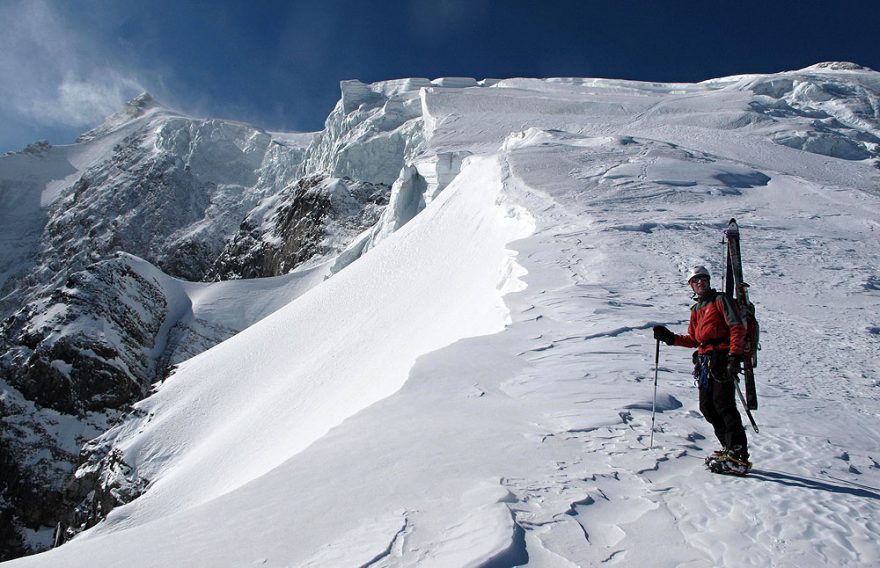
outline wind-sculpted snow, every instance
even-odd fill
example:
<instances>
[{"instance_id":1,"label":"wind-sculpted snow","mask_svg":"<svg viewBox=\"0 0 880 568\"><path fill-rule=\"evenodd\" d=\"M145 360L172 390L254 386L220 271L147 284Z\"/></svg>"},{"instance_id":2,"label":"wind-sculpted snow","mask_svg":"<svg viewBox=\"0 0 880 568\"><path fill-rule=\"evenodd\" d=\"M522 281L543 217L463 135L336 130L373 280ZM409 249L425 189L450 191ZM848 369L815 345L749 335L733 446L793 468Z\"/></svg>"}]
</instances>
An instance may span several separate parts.
<instances>
[{"instance_id":1,"label":"wind-sculpted snow","mask_svg":"<svg viewBox=\"0 0 880 568\"><path fill-rule=\"evenodd\" d=\"M87 446L92 458L79 472L83 512L117 506L107 519L57 550L12 565L90 566L125 561L132 565L291 566L328 565L425 566L516 565L874 566L878 557L880 485L876 314L878 250L877 73L847 64L825 64L777 75L729 77L692 85L594 79L414 80L343 84L343 99L306 152L301 170L342 202L366 183L390 185L389 204L370 227L317 263L270 282L161 283L181 286L192 305L175 315L166 342L242 322L254 303L263 305L245 331L180 365L130 418ZM708 266L720 287L721 231L732 216L741 222L746 275L762 326L759 434L749 433L755 470L743 480L704 472L701 459L717 446L699 412L689 350L662 347L657 369L651 327L659 323L683 332L691 302L684 276L695 261ZM283 237L274 227L296 227L288 213L298 208L307 216L327 204L300 182L300 202L267 195L246 213L253 242L319 241L321 223L314 218ZM657 411L653 450L649 448L653 409ZM832 146L847 139L855 153Z\"/></svg>"},{"instance_id":2,"label":"wind-sculpted snow","mask_svg":"<svg viewBox=\"0 0 880 568\"><path fill-rule=\"evenodd\" d=\"M750 104L754 110L770 117L776 125L797 124L801 126L788 127L773 134L773 140L787 146L823 155L849 160L863 160L880 156L880 131L877 126L880 115L880 80L861 69L831 64L820 64L799 72L770 77L761 77L748 82L748 88L758 97Z\"/></svg>"},{"instance_id":3,"label":"wind-sculpted snow","mask_svg":"<svg viewBox=\"0 0 880 568\"><path fill-rule=\"evenodd\" d=\"M181 365L154 397L137 406L144 417L107 434L107 442L123 450L125 462L135 466L139 475L166 489L152 490L108 519L108 526L135 526L152 516L199 505L217 498L284 462L347 418L399 389L417 357L464 337L502 330L507 315L497 290L511 275L503 276L507 261L504 243L529 233L529 217L515 218L495 204L498 194L497 161L476 160L438 199L436 207L405 226L360 261L250 329L210 351ZM291 434L270 444L263 436L280 425ZM207 481L200 472L203 467L223 467L225 475ZM399 260L406 259L409 270L404 274L392 269ZM238 439L234 454L223 440L228 435ZM225 362L218 368L216 357Z\"/></svg>"},{"instance_id":4,"label":"wind-sculpted snow","mask_svg":"<svg viewBox=\"0 0 880 568\"><path fill-rule=\"evenodd\" d=\"M68 148L34 144L22 153L3 157L0 168L4 221L0 237L1 313L15 316L15 327L36 329L60 303L52 296L62 292L70 275L83 273L123 252L148 260L169 274L191 280L278 276L299 268L309 275L298 282L318 282L312 276L325 274L317 267L341 252L377 221L388 198L389 186L349 178L333 180L321 167L306 176L302 167L307 147L317 140L314 134L270 134L246 125L226 121L189 119L165 108L145 94ZM180 320L160 306L169 298L113 289L113 284L87 296L90 305L63 314L77 326L64 326L52 345L64 346L64 356L55 359L30 356L40 341L11 331L4 337L10 396L22 396L12 385L23 387L27 397L71 413L80 409L114 408L138 399L163 370L222 341L258 319L254 317ZM416 121L403 126L413 113L397 98L368 116L367 130L385 129L385 135L361 144L352 132L339 132L354 153L363 152L366 163L377 165L396 177ZM113 334L104 335L89 314L110 312L127 301L153 306L155 317L172 322L158 348L150 348L156 333L133 333L138 326L115 326ZM111 262L100 269L123 272L105 275L110 282L122 282L126 278L122 264ZM450 180L447 171L436 170L430 189L436 193ZM333 270L338 271L367 249L355 246ZM315 178L328 180L305 194L297 189ZM98 360L112 379L103 380L89 362ZM65 335L72 329L95 329L87 343L82 334ZM379 90L392 97L399 89L390 84ZM282 304L260 301L252 312L266 314L259 306ZM280 285L286 290L306 290L308 286ZM113 363L122 346L121 365ZM43 389L58 382L64 387ZM25 503L19 509L35 508Z\"/></svg>"}]
</instances>

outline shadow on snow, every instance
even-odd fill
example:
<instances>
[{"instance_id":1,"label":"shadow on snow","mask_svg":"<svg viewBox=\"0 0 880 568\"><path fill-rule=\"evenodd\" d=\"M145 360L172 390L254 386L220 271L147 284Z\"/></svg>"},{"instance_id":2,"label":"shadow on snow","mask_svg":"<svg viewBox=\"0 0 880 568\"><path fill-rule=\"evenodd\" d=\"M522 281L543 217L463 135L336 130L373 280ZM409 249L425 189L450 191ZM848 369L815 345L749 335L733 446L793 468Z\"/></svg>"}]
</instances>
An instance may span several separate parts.
<instances>
[{"instance_id":1,"label":"shadow on snow","mask_svg":"<svg viewBox=\"0 0 880 568\"><path fill-rule=\"evenodd\" d=\"M852 495L852 496L875 499L880 499L880 490L872 487L844 480L836 480L847 485L841 485L814 478L794 475L790 473L766 470L753 470L749 473L749 477L775 482L787 486L826 491L831 493Z\"/></svg>"}]
</instances>

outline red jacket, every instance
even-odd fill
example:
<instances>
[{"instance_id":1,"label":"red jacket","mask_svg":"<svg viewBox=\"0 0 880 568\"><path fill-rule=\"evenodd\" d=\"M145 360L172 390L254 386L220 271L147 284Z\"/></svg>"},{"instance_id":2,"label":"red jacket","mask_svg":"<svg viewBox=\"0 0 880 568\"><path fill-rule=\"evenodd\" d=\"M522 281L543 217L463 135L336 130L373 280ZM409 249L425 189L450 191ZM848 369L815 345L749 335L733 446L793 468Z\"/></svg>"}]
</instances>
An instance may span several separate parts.
<instances>
[{"instance_id":1,"label":"red jacket","mask_svg":"<svg viewBox=\"0 0 880 568\"><path fill-rule=\"evenodd\" d=\"M701 354L708 351L717 350L729 351L731 354L742 355L744 351L746 329L734 304L727 296L714 290L710 290L705 297L700 299L691 309L690 321L687 335L676 335L674 345L698 349Z\"/></svg>"}]
</instances>

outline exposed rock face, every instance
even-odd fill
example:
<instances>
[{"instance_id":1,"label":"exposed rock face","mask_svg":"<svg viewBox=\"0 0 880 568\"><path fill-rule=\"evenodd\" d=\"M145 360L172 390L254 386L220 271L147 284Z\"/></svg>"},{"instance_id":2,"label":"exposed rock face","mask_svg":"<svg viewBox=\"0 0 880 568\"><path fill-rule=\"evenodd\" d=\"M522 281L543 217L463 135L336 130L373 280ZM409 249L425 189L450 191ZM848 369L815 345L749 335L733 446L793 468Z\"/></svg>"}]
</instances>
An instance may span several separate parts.
<instances>
[{"instance_id":1,"label":"exposed rock face","mask_svg":"<svg viewBox=\"0 0 880 568\"><path fill-rule=\"evenodd\" d=\"M137 476L130 465L124 462L121 451L117 450L102 453L103 448L86 445L80 458L84 465L78 468L63 491L63 501L61 510L66 511L63 521L65 531L61 538L66 539L98 523L116 506L129 502L142 494L150 481Z\"/></svg>"},{"instance_id":2,"label":"exposed rock face","mask_svg":"<svg viewBox=\"0 0 880 568\"><path fill-rule=\"evenodd\" d=\"M21 537L21 533L29 526L42 525L43 515L27 518L22 518L17 513L15 501L20 500L22 495L40 490L39 486L31 481L24 473L19 463L19 455L14 448L8 447L5 441L0 446L0 475L2 479L0 483L0 561L12 559L30 552ZM0 400L0 410L5 416L9 407L6 401ZM49 506L50 500L46 499L42 501Z\"/></svg>"},{"instance_id":3,"label":"exposed rock face","mask_svg":"<svg viewBox=\"0 0 880 568\"><path fill-rule=\"evenodd\" d=\"M339 252L358 234L375 224L388 201L390 189L387 185L341 179L314 176L302 179L249 215L243 222L237 235L230 240L216 262L212 274L215 279L257 278L284 274L306 262L316 262Z\"/></svg>"},{"instance_id":4,"label":"exposed rock face","mask_svg":"<svg viewBox=\"0 0 880 568\"><path fill-rule=\"evenodd\" d=\"M81 138L86 148L42 148L40 159L33 159L32 168L46 167L58 161L59 179L44 181L59 188L49 195L27 171L6 177L0 167L0 186L22 195L21 200L34 201L30 194L49 202L28 215L39 220L27 228L36 242L21 243L18 248L35 250L26 258L15 258L16 265L0 269L13 276L3 284L3 296L0 300L0 317L6 317L26 303L45 296L64 284L68 275L122 251L142 257L174 276L198 282L206 277L229 237L235 234L243 218L264 198L275 194L298 178L310 134L296 139L274 139L269 134L246 125L213 120L195 120L179 116L158 106L148 97L133 101L129 108ZM84 156L91 159L78 172L70 163L84 161Z\"/></svg>"},{"instance_id":5,"label":"exposed rock face","mask_svg":"<svg viewBox=\"0 0 880 568\"><path fill-rule=\"evenodd\" d=\"M80 272L72 274L65 285L54 292L50 298L33 302L5 321L0 330L5 349L0 361L2 377L28 398L41 406L71 414L122 407L142 397L149 380L157 373L150 354L158 348L159 335L167 314L166 296L158 285L137 272L123 258L97 263Z\"/></svg>"},{"instance_id":6,"label":"exposed rock face","mask_svg":"<svg viewBox=\"0 0 880 568\"><path fill-rule=\"evenodd\" d=\"M3 428L0 438L0 462L14 465L3 477L4 512L24 527L53 526L60 518L59 512L64 510L64 487L78 460L80 446L107 426L107 420L123 408L144 396L157 373L153 353L160 349L168 310L167 293L147 275L138 272L126 257L95 263L82 271L72 274L64 286L54 291L50 297L33 301L0 325L3 355L0 359L0 375L6 396L2 399Z\"/></svg>"},{"instance_id":7,"label":"exposed rock face","mask_svg":"<svg viewBox=\"0 0 880 568\"><path fill-rule=\"evenodd\" d=\"M3 395L0 399L0 414L3 418L0 424L0 559L7 559L50 546L56 523L65 519L68 501L65 497L65 486L72 475L79 460L80 447L109 427L120 414L112 410L75 416L45 408L27 399L16 389L0 379Z\"/></svg>"},{"instance_id":8,"label":"exposed rock face","mask_svg":"<svg viewBox=\"0 0 880 568\"><path fill-rule=\"evenodd\" d=\"M223 129L215 124L194 124L174 120L163 123L154 138L152 131L139 131L117 146L111 159L87 170L74 185L71 192L56 202L46 227L42 256L51 270L62 269L52 263L62 258L66 266L77 269L119 251L125 251L149 260L171 275L190 280L203 280L221 249L223 238L232 233L240 220L261 196L257 172L269 141L268 135L255 133L232 133L263 138L255 142L259 151L237 152L224 147L201 151L201 138L211 136L204 129ZM214 166L216 162L222 162L230 177L223 183Z\"/></svg>"}]
</instances>

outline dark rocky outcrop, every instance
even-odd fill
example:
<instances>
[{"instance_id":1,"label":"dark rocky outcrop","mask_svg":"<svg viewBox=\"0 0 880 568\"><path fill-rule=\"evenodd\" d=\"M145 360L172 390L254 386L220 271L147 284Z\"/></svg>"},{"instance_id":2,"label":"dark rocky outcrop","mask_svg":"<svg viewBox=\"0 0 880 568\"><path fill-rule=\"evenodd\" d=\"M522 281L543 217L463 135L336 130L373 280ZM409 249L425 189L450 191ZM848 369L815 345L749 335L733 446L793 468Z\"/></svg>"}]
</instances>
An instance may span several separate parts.
<instances>
[{"instance_id":1,"label":"dark rocky outcrop","mask_svg":"<svg viewBox=\"0 0 880 568\"><path fill-rule=\"evenodd\" d=\"M65 285L47 297L31 302L0 325L0 379L7 395L1 400L0 461L4 468L0 513L9 518L20 534L21 527L51 527L62 518L72 500L64 486L79 462L79 447L107 426L107 419L146 395L151 382L161 373L152 354L161 347L168 311L166 293L157 282L138 270L131 258L124 255L112 260L102 261L71 275ZM3 554L14 554L17 549L12 536L0 535L12 543Z\"/></svg>"},{"instance_id":2,"label":"dark rocky outcrop","mask_svg":"<svg viewBox=\"0 0 880 568\"><path fill-rule=\"evenodd\" d=\"M388 185L314 176L302 179L290 186L266 204L267 212L259 208L245 219L236 235L229 240L214 265L210 277L215 280L270 277L285 274L308 261L315 261L340 252L355 236L375 224L388 202L390 190Z\"/></svg>"},{"instance_id":3,"label":"dark rocky outcrop","mask_svg":"<svg viewBox=\"0 0 880 568\"><path fill-rule=\"evenodd\" d=\"M100 262L70 276L66 284L46 298L32 302L4 322L0 328L0 376L29 399L42 406L69 414L76 414L122 407L141 398L147 385L155 378L154 362L150 354L155 350L167 313L167 299L158 284L136 271L124 257Z\"/></svg>"}]
</instances>

